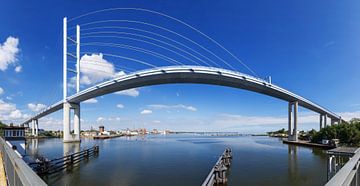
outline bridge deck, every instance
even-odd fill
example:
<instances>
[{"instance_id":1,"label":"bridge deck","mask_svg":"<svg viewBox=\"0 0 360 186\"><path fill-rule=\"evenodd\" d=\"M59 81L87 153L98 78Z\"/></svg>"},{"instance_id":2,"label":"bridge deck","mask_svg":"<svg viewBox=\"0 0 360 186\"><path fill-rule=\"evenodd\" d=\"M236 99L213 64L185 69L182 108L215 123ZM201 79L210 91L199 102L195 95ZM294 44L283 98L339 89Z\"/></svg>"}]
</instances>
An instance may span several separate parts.
<instances>
[{"instance_id":1,"label":"bridge deck","mask_svg":"<svg viewBox=\"0 0 360 186\"><path fill-rule=\"evenodd\" d=\"M208 84L224 86L243 89L278 98L282 100L290 102L294 101L298 101L299 105L318 113L327 114L330 119L340 119L340 117L334 113L300 96L278 86L267 82L267 81L242 73L218 68L197 66L168 66L170 67L155 68L136 72L126 75L95 85L67 98L67 102L79 103L86 100L107 94L138 87L153 85L176 83L187 83ZM63 108L63 101L59 101L36 115L23 122L23 124L31 122L31 120L40 118Z\"/></svg>"}]
</instances>

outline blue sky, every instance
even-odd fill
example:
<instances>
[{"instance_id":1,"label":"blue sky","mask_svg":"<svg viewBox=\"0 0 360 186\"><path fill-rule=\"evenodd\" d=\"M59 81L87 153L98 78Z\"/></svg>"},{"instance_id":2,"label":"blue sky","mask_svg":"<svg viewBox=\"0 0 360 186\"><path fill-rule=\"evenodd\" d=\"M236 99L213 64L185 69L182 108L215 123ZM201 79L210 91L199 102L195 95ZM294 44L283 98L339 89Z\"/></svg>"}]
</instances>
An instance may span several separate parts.
<instances>
[{"instance_id":1,"label":"blue sky","mask_svg":"<svg viewBox=\"0 0 360 186\"><path fill-rule=\"evenodd\" d=\"M0 52L0 120L7 122L18 122L62 98L62 17L72 18L91 11L107 8L122 7L137 7L161 12L180 19L205 33L220 43L249 66L260 77L272 76L273 83L301 95L347 118L360 117L360 98L357 94L360 90L360 55L358 51L360 47L360 2L354 1L304 1L290 2L285 0L275 2L261 1L106 1L49 2L45 1L30 2L22 1L3 1L0 10L0 41L1 45ZM119 94L106 95L81 105L82 123L84 129L101 125L111 129L136 128L140 127L177 130L218 131L261 132L286 127L287 103L280 100L248 91L216 86L184 84L180 85L164 85L145 87ZM97 34L90 32L109 31L140 33L134 30L117 30L113 29L97 30L93 28L111 26L136 28L158 33L182 42L195 49L194 45L164 31L138 24L119 22L112 22L100 24L85 24L90 22L102 20L134 20L159 25L173 30L205 46L240 71L249 74L250 72L225 52L205 38L180 24L160 16L140 11L120 10L95 14L69 22L69 29L78 23L82 27L82 43L100 42L126 44L149 49L190 65L194 63L178 55L151 45L128 39L100 38L83 37ZM104 55L100 59L107 64L111 63L109 76L93 73L91 67L84 69L82 85L83 89L115 75L124 67L145 70L146 66ZM159 66L169 64L151 56L113 47L95 46L81 46L81 52L88 52L90 58L109 53L137 58ZM300 129L318 128L318 115L306 109L300 109ZM60 111L40 120L40 128L53 129L61 129L62 112ZM108 72L108 66L104 65L98 68ZM202 53L215 61L214 57L208 54ZM69 36L74 35L74 30L69 30ZM74 63L69 60L69 66L74 67ZM224 62L216 61L225 68ZM74 92L70 85L70 95ZM194 56L187 56L195 61ZM73 51L70 45L69 50Z\"/></svg>"}]
</instances>

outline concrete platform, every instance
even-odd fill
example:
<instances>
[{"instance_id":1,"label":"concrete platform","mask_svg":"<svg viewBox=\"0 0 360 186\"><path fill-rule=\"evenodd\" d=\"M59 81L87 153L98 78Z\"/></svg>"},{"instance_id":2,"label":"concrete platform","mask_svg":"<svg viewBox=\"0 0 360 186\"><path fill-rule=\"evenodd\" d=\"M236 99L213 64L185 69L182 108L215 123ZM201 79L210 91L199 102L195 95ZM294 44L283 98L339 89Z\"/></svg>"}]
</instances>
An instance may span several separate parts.
<instances>
[{"instance_id":1,"label":"concrete platform","mask_svg":"<svg viewBox=\"0 0 360 186\"><path fill-rule=\"evenodd\" d=\"M301 146L316 147L327 149L332 149L335 147L328 145L322 144L312 143L309 141L297 140L299 141L290 141L287 139L283 139L283 143L297 145Z\"/></svg>"}]
</instances>

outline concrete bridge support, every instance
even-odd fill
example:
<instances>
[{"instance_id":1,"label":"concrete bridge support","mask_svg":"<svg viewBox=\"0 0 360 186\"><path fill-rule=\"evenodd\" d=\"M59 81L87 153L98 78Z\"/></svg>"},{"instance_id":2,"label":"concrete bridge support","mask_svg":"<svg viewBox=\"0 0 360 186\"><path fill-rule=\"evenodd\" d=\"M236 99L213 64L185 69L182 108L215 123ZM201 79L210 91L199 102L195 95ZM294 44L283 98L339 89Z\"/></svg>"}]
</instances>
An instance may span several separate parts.
<instances>
[{"instance_id":1,"label":"concrete bridge support","mask_svg":"<svg viewBox=\"0 0 360 186\"><path fill-rule=\"evenodd\" d=\"M36 119L34 120L35 124L35 136L38 136L38 119Z\"/></svg>"},{"instance_id":2,"label":"concrete bridge support","mask_svg":"<svg viewBox=\"0 0 360 186\"><path fill-rule=\"evenodd\" d=\"M31 124L32 122L32 136L38 136L38 119L33 119L35 120L32 120Z\"/></svg>"},{"instance_id":3,"label":"concrete bridge support","mask_svg":"<svg viewBox=\"0 0 360 186\"><path fill-rule=\"evenodd\" d=\"M298 117L298 102L296 101L292 102L289 102L288 115L288 140L291 141L297 141L298 139L297 129Z\"/></svg>"},{"instance_id":4,"label":"concrete bridge support","mask_svg":"<svg viewBox=\"0 0 360 186\"><path fill-rule=\"evenodd\" d=\"M80 104L78 103L70 103L66 102L62 104L64 104L63 111L63 142L80 142ZM71 129L71 110L74 110L74 121L73 119L74 127L74 131L72 134Z\"/></svg>"},{"instance_id":5,"label":"concrete bridge support","mask_svg":"<svg viewBox=\"0 0 360 186\"><path fill-rule=\"evenodd\" d=\"M324 127L328 126L327 125L327 114L324 114Z\"/></svg>"},{"instance_id":6,"label":"concrete bridge support","mask_svg":"<svg viewBox=\"0 0 360 186\"><path fill-rule=\"evenodd\" d=\"M319 119L320 117L319 126L320 124L319 129L320 131L323 127L323 114L320 114L320 115Z\"/></svg>"},{"instance_id":7,"label":"concrete bridge support","mask_svg":"<svg viewBox=\"0 0 360 186\"><path fill-rule=\"evenodd\" d=\"M32 136L35 136L35 120L32 120L31 125L32 123L32 128L31 126L32 132Z\"/></svg>"}]
</instances>

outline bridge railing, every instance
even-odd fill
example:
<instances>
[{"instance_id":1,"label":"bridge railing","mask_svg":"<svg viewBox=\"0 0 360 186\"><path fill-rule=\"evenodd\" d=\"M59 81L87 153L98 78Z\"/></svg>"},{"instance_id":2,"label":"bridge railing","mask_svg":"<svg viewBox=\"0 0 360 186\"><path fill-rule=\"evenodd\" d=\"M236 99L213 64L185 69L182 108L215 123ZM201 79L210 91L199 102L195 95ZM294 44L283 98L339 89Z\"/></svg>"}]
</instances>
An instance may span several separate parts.
<instances>
[{"instance_id":1,"label":"bridge railing","mask_svg":"<svg viewBox=\"0 0 360 186\"><path fill-rule=\"evenodd\" d=\"M6 143L4 139L0 137L0 151L2 154L5 171L8 185L11 186L46 186L47 184L28 166L23 160L23 159L16 154L13 149L10 148Z\"/></svg>"},{"instance_id":2,"label":"bridge railing","mask_svg":"<svg viewBox=\"0 0 360 186\"><path fill-rule=\"evenodd\" d=\"M359 167L360 163L360 151L357 151L353 157L338 171L326 184L325 186L355 186L360 185L360 171Z\"/></svg>"}]
</instances>

